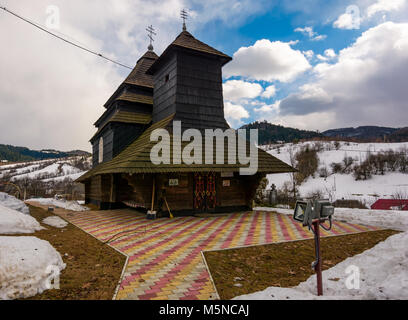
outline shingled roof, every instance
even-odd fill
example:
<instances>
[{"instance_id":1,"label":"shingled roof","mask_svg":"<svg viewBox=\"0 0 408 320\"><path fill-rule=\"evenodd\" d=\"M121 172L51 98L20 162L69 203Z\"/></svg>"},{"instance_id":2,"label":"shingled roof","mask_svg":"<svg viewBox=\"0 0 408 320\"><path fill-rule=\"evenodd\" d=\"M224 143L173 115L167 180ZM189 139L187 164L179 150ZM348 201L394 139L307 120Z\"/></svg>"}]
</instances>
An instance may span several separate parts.
<instances>
[{"instance_id":1,"label":"shingled roof","mask_svg":"<svg viewBox=\"0 0 408 320\"><path fill-rule=\"evenodd\" d=\"M153 77L145 72L154 64L154 63L159 57L152 51L149 50L139 59L135 67L129 75L124 82L128 84L135 85L143 87L153 88Z\"/></svg>"},{"instance_id":2,"label":"shingled roof","mask_svg":"<svg viewBox=\"0 0 408 320\"><path fill-rule=\"evenodd\" d=\"M121 110L117 110L113 115L103 126L101 126L95 134L90 140L91 141L96 137L97 137L102 130L110 123L117 122L122 123L126 123L141 124L146 125L150 123L153 117L149 114L138 113L125 111Z\"/></svg>"},{"instance_id":3,"label":"shingled roof","mask_svg":"<svg viewBox=\"0 0 408 320\"><path fill-rule=\"evenodd\" d=\"M172 49L177 48L182 48L196 51L212 55L217 56L224 60L223 65L227 63L233 59L229 56L197 39L187 31L182 31L177 37L167 48L163 53L151 67L147 70L147 74L153 74L157 68L166 57Z\"/></svg>"},{"instance_id":4,"label":"shingled roof","mask_svg":"<svg viewBox=\"0 0 408 320\"><path fill-rule=\"evenodd\" d=\"M156 129L167 129L170 131L171 125L174 115L173 115L154 124L146 130L143 134L112 160L99 165L80 177L77 181L82 182L96 175L116 173L126 173L130 174L141 173L156 173L197 172L237 172L242 168L247 167L242 165L237 161L237 164L229 164L225 161L225 164L215 164L210 165L204 164L195 164L191 165L179 164L166 164L156 165L151 162L150 155L151 149L157 143L150 141L151 133ZM265 173L276 173L293 172L296 170L285 163L262 150L258 148L258 172ZM224 156L226 160L228 157L228 148L224 147ZM173 150L173 138L170 134L170 150ZM188 142L182 142L182 150L190 143Z\"/></svg>"},{"instance_id":5,"label":"shingled roof","mask_svg":"<svg viewBox=\"0 0 408 320\"><path fill-rule=\"evenodd\" d=\"M126 101L135 103L139 103L153 105L153 97L140 94L138 94L130 92L125 92L127 93L122 93L116 100Z\"/></svg>"},{"instance_id":6,"label":"shingled roof","mask_svg":"<svg viewBox=\"0 0 408 320\"><path fill-rule=\"evenodd\" d=\"M157 54L149 50L138 60L136 65L128 76L120 86L119 86L115 92L103 106L107 107L112 103L110 102L117 100L121 90L126 87L126 85L142 87L143 88L153 89L154 85L153 84L153 79L152 75L146 74L146 72L154 63L158 58Z\"/></svg>"}]
</instances>

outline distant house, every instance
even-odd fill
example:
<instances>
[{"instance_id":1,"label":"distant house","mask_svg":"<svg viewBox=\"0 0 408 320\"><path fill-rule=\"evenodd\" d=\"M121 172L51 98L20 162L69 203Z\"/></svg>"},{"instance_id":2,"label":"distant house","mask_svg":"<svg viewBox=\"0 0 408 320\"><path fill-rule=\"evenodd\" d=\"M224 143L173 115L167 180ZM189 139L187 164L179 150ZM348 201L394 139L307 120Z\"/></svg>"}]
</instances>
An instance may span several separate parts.
<instances>
[{"instance_id":1,"label":"distant house","mask_svg":"<svg viewBox=\"0 0 408 320\"><path fill-rule=\"evenodd\" d=\"M408 211L408 199L378 199L371 207L371 209L378 210L397 210Z\"/></svg>"}]
</instances>

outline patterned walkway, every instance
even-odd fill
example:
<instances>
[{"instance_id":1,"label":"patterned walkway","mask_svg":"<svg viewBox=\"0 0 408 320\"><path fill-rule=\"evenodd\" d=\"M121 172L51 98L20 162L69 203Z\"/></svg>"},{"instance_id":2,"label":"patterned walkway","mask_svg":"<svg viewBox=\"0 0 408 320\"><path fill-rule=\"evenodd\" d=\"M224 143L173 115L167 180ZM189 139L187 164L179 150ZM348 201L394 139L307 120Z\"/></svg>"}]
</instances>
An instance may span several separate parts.
<instances>
[{"instance_id":1,"label":"patterned walkway","mask_svg":"<svg viewBox=\"0 0 408 320\"><path fill-rule=\"evenodd\" d=\"M289 216L268 212L252 212L205 218L189 217L183 217L172 219L149 220L131 210L117 210L113 211L94 211L60 214L72 223L101 240L106 241L117 235L109 244L130 257L116 299L149 299L172 300L217 299L216 293L204 263L201 255L202 251L213 250L277 242L312 238L314 234L302 227ZM330 232L322 230L322 236L329 236L377 230L377 228L339 222L335 222Z\"/></svg>"}]
</instances>

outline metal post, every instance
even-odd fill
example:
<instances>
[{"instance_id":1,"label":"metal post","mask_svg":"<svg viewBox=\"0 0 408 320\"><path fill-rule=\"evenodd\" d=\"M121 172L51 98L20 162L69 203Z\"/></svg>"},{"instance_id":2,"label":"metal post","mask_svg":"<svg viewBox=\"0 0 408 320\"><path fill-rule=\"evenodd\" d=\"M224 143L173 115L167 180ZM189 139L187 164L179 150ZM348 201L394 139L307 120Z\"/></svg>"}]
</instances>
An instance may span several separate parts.
<instances>
[{"instance_id":1,"label":"metal post","mask_svg":"<svg viewBox=\"0 0 408 320\"><path fill-rule=\"evenodd\" d=\"M313 222L314 233L315 239L315 245L316 257L315 270L317 278L317 290L318 296L322 296L323 294L322 273L322 261L321 257L320 240L320 222L321 221L317 220Z\"/></svg>"}]
</instances>

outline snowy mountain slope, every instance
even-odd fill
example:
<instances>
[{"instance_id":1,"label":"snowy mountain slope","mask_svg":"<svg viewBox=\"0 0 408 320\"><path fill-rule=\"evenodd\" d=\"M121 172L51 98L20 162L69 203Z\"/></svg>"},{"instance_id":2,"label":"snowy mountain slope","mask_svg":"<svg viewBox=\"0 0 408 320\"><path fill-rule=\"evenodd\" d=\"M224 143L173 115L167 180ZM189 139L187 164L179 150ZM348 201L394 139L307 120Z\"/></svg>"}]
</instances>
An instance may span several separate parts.
<instances>
[{"instance_id":1,"label":"snowy mountain slope","mask_svg":"<svg viewBox=\"0 0 408 320\"><path fill-rule=\"evenodd\" d=\"M2 178L14 182L26 179L40 180L44 182L57 182L62 181L67 178L73 180L77 179L89 169L91 165L91 158L86 158L81 167L82 168L78 168L78 162L83 158L75 156L69 158L26 162L14 164L9 164L0 166L0 181Z\"/></svg>"},{"instance_id":2,"label":"snowy mountain slope","mask_svg":"<svg viewBox=\"0 0 408 320\"><path fill-rule=\"evenodd\" d=\"M369 154L376 154L382 151L392 150L396 152L403 152L408 155L408 143L354 143L342 142L336 147L335 142L318 142L322 144L322 151L318 152L319 162L319 168L325 167L329 173L328 178L321 178L317 172L314 178L310 177L300 185L299 190L301 197L306 197L312 193L319 191L334 201L338 199L353 199L360 200L368 205L372 204L379 198L391 198L397 192L408 195L408 174L397 172L386 172L385 175L373 175L371 179L356 181L352 174L332 173L330 167L332 163L340 163L346 157L352 157L356 164L363 163ZM303 147L307 145L312 146L317 142L303 142L305 143L277 145L264 148L272 155L289 164L290 164L290 153L295 154ZM275 184L278 189L282 188L285 182L291 182L291 174L277 174L275 175L268 175L269 185Z\"/></svg>"}]
</instances>

